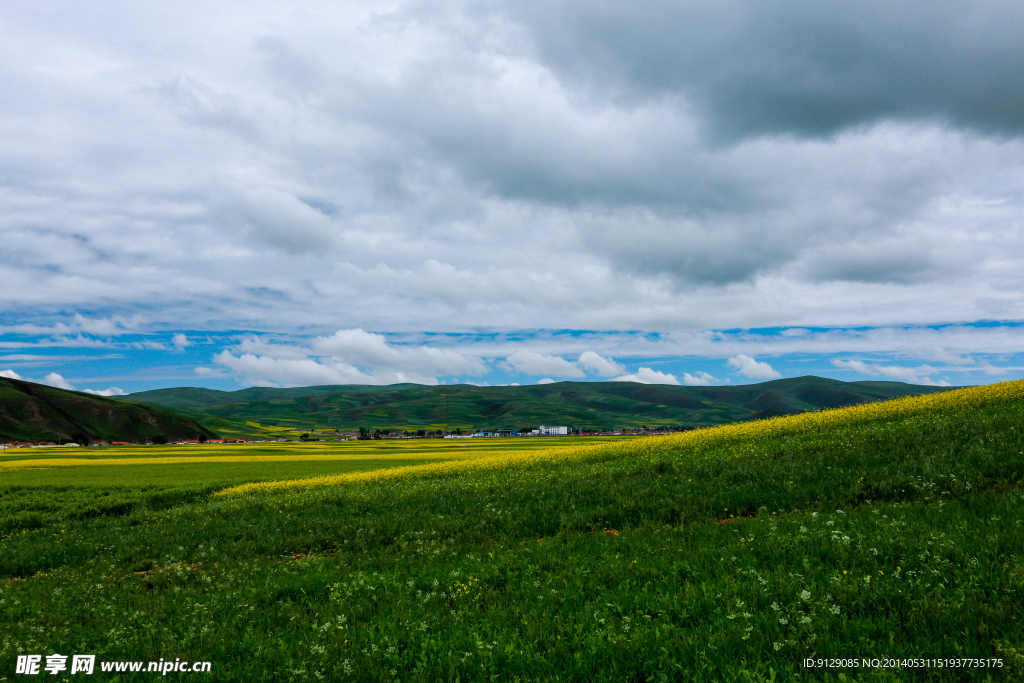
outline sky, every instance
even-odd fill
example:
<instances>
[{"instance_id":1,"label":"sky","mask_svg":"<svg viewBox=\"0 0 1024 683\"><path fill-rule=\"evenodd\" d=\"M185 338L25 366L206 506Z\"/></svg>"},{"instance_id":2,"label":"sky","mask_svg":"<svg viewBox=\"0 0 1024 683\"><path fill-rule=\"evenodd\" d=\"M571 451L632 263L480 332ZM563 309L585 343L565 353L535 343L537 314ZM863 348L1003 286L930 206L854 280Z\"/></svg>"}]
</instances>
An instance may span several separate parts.
<instances>
[{"instance_id":1,"label":"sky","mask_svg":"<svg viewBox=\"0 0 1024 683\"><path fill-rule=\"evenodd\" d=\"M1024 8L1018 0L821 2L808 0L587 0L411 0L407 2L65 2L9 0L0 17L0 375L110 395L156 388L416 383L530 384L566 380L608 380L697 385L736 384L803 375L944 385L980 384L1024 377Z\"/></svg>"}]
</instances>

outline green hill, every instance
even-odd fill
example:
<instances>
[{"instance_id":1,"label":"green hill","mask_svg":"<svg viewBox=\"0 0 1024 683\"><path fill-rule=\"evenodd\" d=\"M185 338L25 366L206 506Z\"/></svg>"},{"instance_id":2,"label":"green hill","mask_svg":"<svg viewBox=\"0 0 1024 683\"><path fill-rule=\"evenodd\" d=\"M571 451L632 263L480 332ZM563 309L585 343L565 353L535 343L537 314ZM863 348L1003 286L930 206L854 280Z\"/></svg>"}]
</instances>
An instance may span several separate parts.
<instances>
[{"instance_id":1,"label":"green hill","mask_svg":"<svg viewBox=\"0 0 1024 683\"><path fill-rule=\"evenodd\" d=\"M518 387L428 386L405 384L377 387L349 385L290 388L250 388L233 392L194 388L163 389L132 394L127 400L180 409L206 426L250 422L287 428L391 429L524 428L547 424L559 424L592 429L613 429L661 426L687 427L713 425L934 392L942 389L894 382L846 382L809 376L748 385L705 387L639 384L628 382L566 382Z\"/></svg>"},{"instance_id":2,"label":"green hill","mask_svg":"<svg viewBox=\"0 0 1024 683\"><path fill-rule=\"evenodd\" d=\"M385 386L365 385L323 385L293 388L253 387L231 392L195 387L188 387L152 390L132 393L127 400L154 403L175 408L190 408L227 403L234 403L311 397L352 392L375 392L407 388L418 388L422 385L408 384L397 384Z\"/></svg>"},{"instance_id":3,"label":"green hill","mask_svg":"<svg viewBox=\"0 0 1024 683\"><path fill-rule=\"evenodd\" d=\"M55 388L19 380L0 378L0 440L39 442L44 441L143 441L162 436L170 439L216 437L215 433L180 414L163 408L113 400L109 398Z\"/></svg>"}]
</instances>

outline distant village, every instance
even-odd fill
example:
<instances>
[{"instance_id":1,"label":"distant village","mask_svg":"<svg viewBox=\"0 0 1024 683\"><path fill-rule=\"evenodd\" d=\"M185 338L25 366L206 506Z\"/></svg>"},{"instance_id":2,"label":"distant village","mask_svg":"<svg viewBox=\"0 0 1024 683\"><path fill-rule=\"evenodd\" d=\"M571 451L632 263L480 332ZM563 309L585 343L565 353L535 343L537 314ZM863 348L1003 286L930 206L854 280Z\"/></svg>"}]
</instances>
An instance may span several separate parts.
<instances>
[{"instance_id":1,"label":"distant village","mask_svg":"<svg viewBox=\"0 0 1024 683\"><path fill-rule=\"evenodd\" d=\"M563 426L542 426L529 430L505 429L465 431L461 429L447 430L429 430L403 431L387 429L378 429L372 430L361 428L357 431L313 430L305 435L305 440L323 440L332 436L361 440L431 438L461 439L472 438L493 438L555 436L610 436L667 434L683 431L690 428L661 426L650 428L646 427L612 430L608 429L582 428Z\"/></svg>"},{"instance_id":2,"label":"distant village","mask_svg":"<svg viewBox=\"0 0 1024 683\"><path fill-rule=\"evenodd\" d=\"M543 425L535 429L526 430L506 429L472 431L454 430L411 430L374 429L360 428L356 430L311 429L307 431L296 430L289 432L287 436L171 440L158 437L144 441L92 441L86 444L73 441L42 441L38 442L12 441L0 442L2 450L22 448L62 448L151 445L177 445L267 443L366 440L383 440L437 438L454 439L487 438L645 435L670 434L686 429L678 427L641 427L629 429L609 430Z\"/></svg>"}]
</instances>

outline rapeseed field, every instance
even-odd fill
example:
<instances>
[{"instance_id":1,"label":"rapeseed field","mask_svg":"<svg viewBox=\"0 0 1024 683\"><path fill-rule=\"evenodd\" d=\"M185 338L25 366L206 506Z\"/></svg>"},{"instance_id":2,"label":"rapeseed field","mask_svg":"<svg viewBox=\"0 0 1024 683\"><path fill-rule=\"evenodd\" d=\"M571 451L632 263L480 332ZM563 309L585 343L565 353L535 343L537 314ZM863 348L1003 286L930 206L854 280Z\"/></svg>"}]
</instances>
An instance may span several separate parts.
<instances>
[{"instance_id":1,"label":"rapeseed field","mask_svg":"<svg viewBox=\"0 0 1024 683\"><path fill-rule=\"evenodd\" d=\"M657 437L516 451L510 447L379 470L281 478L219 487L154 488L125 508L84 514L73 485L30 525L10 520L0 533L0 678L15 680L15 660L24 654L94 653L98 659L211 661L211 680L378 681L492 680L653 681L1011 681L1024 679L1024 451L1024 381ZM153 675L122 673L117 680L151 680Z\"/></svg>"},{"instance_id":2,"label":"rapeseed field","mask_svg":"<svg viewBox=\"0 0 1024 683\"><path fill-rule=\"evenodd\" d=\"M713 457L720 457L718 449L731 445L729 456L735 458L754 457L765 452L766 446L781 438L810 434L826 439L838 432L870 423L903 421L916 417L941 419L994 405L1024 403L1024 382L1007 382L994 385L966 388L944 393L904 398L852 407L820 411L679 433L669 436L655 436L609 443L578 445L571 447L523 450L503 447L500 441L493 450L499 451L492 455L484 451L476 457L377 472L356 473L319 478L245 484L218 492L218 496L284 492L398 478L450 476L460 474L472 476L491 471L524 472L523 468L543 464L574 464L587 461L628 460L634 462L663 458L684 458L692 462L713 452Z\"/></svg>"}]
</instances>

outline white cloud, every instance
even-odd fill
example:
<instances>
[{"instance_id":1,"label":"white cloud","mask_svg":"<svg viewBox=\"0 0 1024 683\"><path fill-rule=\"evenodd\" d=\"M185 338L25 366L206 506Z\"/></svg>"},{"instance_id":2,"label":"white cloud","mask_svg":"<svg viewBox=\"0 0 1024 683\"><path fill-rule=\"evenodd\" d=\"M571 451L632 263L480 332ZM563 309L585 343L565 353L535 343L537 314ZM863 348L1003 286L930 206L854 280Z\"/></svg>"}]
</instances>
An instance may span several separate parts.
<instances>
[{"instance_id":1,"label":"white cloud","mask_svg":"<svg viewBox=\"0 0 1024 683\"><path fill-rule=\"evenodd\" d=\"M327 337L318 337L311 342L313 350L350 364L410 375L425 376L464 375L479 375L486 372L486 367L480 358L451 350L437 348L425 345L411 346L388 343L383 335L367 332L361 329L342 329Z\"/></svg>"},{"instance_id":2,"label":"white cloud","mask_svg":"<svg viewBox=\"0 0 1024 683\"><path fill-rule=\"evenodd\" d=\"M315 355L311 349L300 345L288 343L278 343L257 337L243 339L237 348L238 352L260 356L266 356L271 358L280 359L303 360Z\"/></svg>"},{"instance_id":3,"label":"white cloud","mask_svg":"<svg viewBox=\"0 0 1024 683\"><path fill-rule=\"evenodd\" d=\"M162 342L150 340L141 340L143 341L133 342L128 347L135 349L141 349L163 351L168 349L167 345Z\"/></svg>"},{"instance_id":4,"label":"white cloud","mask_svg":"<svg viewBox=\"0 0 1024 683\"><path fill-rule=\"evenodd\" d=\"M25 379L17 373L11 370L0 371L0 377L33 382L57 388L74 391L75 387L66 379L61 375L55 372L48 373L42 380ZM105 390L95 390L87 389L81 390L85 393L103 396L122 396L126 393L117 387L111 387Z\"/></svg>"},{"instance_id":5,"label":"white cloud","mask_svg":"<svg viewBox=\"0 0 1024 683\"><path fill-rule=\"evenodd\" d=\"M683 384L690 386L708 386L721 380L706 372L701 371L692 376L690 373L683 373Z\"/></svg>"},{"instance_id":6,"label":"white cloud","mask_svg":"<svg viewBox=\"0 0 1024 683\"><path fill-rule=\"evenodd\" d=\"M71 331L78 331L97 336L115 336L132 332L136 327L138 321L131 321L120 316L105 318L88 318L80 314L74 314L74 322L71 326Z\"/></svg>"},{"instance_id":7,"label":"white cloud","mask_svg":"<svg viewBox=\"0 0 1024 683\"><path fill-rule=\"evenodd\" d=\"M115 396L121 396L128 395L124 391L116 387L110 387L110 388L103 390L84 389L82 392L95 395L108 397Z\"/></svg>"},{"instance_id":8,"label":"white cloud","mask_svg":"<svg viewBox=\"0 0 1024 683\"><path fill-rule=\"evenodd\" d=\"M592 351L585 351L579 356L578 363L582 367L592 370L602 377L611 377L625 372L626 368L612 359L604 357Z\"/></svg>"},{"instance_id":9,"label":"white cloud","mask_svg":"<svg viewBox=\"0 0 1024 683\"><path fill-rule=\"evenodd\" d=\"M182 350L193 344L192 343L185 334L181 333L175 333L172 339L172 345L177 349Z\"/></svg>"},{"instance_id":10,"label":"white cloud","mask_svg":"<svg viewBox=\"0 0 1024 683\"><path fill-rule=\"evenodd\" d=\"M611 381L616 381L633 382L645 384L656 384L679 385L680 383L674 375L654 370L648 367L640 367L636 373L616 377Z\"/></svg>"},{"instance_id":11,"label":"white cloud","mask_svg":"<svg viewBox=\"0 0 1024 683\"><path fill-rule=\"evenodd\" d=\"M74 390L74 386L72 384L59 374L55 372L48 373L44 379L39 382L52 387L68 390Z\"/></svg>"},{"instance_id":12,"label":"white cloud","mask_svg":"<svg viewBox=\"0 0 1024 683\"><path fill-rule=\"evenodd\" d=\"M25 379L12 370L0 371L0 377L28 381L66 390L76 390L74 386L66 379L61 375L55 372L48 373L42 380ZM117 387L111 387L105 390L97 390L87 389L81 390L86 393L103 396L122 396L126 393Z\"/></svg>"},{"instance_id":13,"label":"white cloud","mask_svg":"<svg viewBox=\"0 0 1024 683\"><path fill-rule=\"evenodd\" d=\"M550 378L543 378L537 381L537 385L551 384L555 383L555 380Z\"/></svg>"},{"instance_id":14,"label":"white cloud","mask_svg":"<svg viewBox=\"0 0 1024 683\"><path fill-rule=\"evenodd\" d=\"M563 378L581 378L585 376L582 370L570 362L558 356L544 355L531 351L516 351L506 358L506 365L514 371L530 375L550 375Z\"/></svg>"},{"instance_id":15,"label":"white cloud","mask_svg":"<svg viewBox=\"0 0 1024 683\"><path fill-rule=\"evenodd\" d=\"M483 375L488 369L480 358L455 351L430 346L389 343L384 336L359 329L342 329L331 335L314 338L309 347L288 343L282 343L254 337L243 340L237 347L238 356L225 350L215 357L215 361L254 383L296 386L315 384L382 384L411 383L437 385L441 376ZM210 370L196 370L205 373Z\"/></svg>"},{"instance_id":16,"label":"white cloud","mask_svg":"<svg viewBox=\"0 0 1024 683\"><path fill-rule=\"evenodd\" d=\"M0 326L0 333L7 332L35 335L53 335L57 337L66 337L71 334L81 338L82 334L104 337L118 336L132 333L136 331L141 323L141 317L137 315L127 319L123 316L89 317L76 313L69 319L59 320L47 325L42 325L30 323L26 324Z\"/></svg>"},{"instance_id":17,"label":"white cloud","mask_svg":"<svg viewBox=\"0 0 1024 683\"><path fill-rule=\"evenodd\" d=\"M358 370L353 366L341 363L324 364L313 359L280 359L246 353L237 357L225 350L215 357L215 361L243 376L249 382L258 386L282 386L286 387L343 384L383 384L388 382L379 380Z\"/></svg>"},{"instance_id":18,"label":"white cloud","mask_svg":"<svg viewBox=\"0 0 1024 683\"><path fill-rule=\"evenodd\" d=\"M936 381L929 376L937 370L929 365L922 365L915 368L895 365L881 365L871 364L858 360L847 360L835 359L831 362L837 367L854 371L869 376L880 376L912 383L935 386L950 386L950 382L942 380Z\"/></svg>"},{"instance_id":19,"label":"white cloud","mask_svg":"<svg viewBox=\"0 0 1024 683\"><path fill-rule=\"evenodd\" d=\"M218 214L230 222L237 222L258 239L293 255L312 254L323 254L331 250L333 243L333 229L329 218L302 201L289 192L273 188L259 188L235 187L225 190L215 204Z\"/></svg>"},{"instance_id":20,"label":"white cloud","mask_svg":"<svg viewBox=\"0 0 1024 683\"><path fill-rule=\"evenodd\" d=\"M728 359L728 366L735 368L743 375L750 378L761 379L769 379L780 378L782 375L771 367L767 362L760 362L751 357L744 354L739 354L736 356Z\"/></svg>"}]
</instances>

